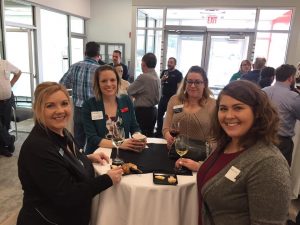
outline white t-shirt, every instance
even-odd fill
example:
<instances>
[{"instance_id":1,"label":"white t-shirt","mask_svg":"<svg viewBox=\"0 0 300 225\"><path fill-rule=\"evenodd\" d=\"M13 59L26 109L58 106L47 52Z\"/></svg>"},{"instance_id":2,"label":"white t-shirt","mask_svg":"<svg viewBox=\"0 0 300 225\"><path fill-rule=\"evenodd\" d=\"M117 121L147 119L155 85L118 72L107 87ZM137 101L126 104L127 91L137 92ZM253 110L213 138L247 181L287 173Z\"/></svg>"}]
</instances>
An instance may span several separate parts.
<instances>
[{"instance_id":1,"label":"white t-shirt","mask_svg":"<svg viewBox=\"0 0 300 225\"><path fill-rule=\"evenodd\" d=\"M10 98L11 97L11 93L10 74L12 73L17 73L21 70L19 69L6 60L4 60L0 59L0 100L5 100Z\"/></svg>"}]
</instances>

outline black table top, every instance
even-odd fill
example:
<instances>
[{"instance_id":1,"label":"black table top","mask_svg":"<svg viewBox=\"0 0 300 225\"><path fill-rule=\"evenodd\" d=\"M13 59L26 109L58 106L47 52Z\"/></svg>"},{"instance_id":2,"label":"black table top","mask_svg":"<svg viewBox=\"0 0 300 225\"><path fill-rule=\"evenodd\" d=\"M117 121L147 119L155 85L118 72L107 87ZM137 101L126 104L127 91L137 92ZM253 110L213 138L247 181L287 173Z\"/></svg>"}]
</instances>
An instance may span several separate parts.
<instances>
[{"instance_id":1,"label":"black table top","mask_svg":"<svg viewBox=\"0 0 300 225\"><path fill-rule=\"evenodd\" d=\"M169 158L168 151L166 144L148 144L146 145L150 148L146 148L141 152L140 153L131 151L124 150L120 150L119 153L119 157L124 160L125 163L129 163L127 162L133 163L137 165L139 169L143 171L143 173L157 172L166 173L175 173L174 169L176 160L172 159ZM111 158L115 158L116 154L116 150L114 147L112 150ZM191 175L191 174L190 170L186 175Z\"/></svg>"}]
</instances>

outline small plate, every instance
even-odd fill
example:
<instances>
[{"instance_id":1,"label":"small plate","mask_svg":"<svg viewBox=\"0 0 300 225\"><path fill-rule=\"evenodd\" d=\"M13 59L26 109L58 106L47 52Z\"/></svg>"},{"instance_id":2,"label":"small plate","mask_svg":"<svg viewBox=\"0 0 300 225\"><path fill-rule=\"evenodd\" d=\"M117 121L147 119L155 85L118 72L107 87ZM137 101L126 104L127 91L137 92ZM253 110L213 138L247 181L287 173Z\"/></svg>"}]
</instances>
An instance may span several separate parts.
<instances>
[{"instance_id":1,"label":"small plate","mask_svg":"<svg viewBox=\"0 0 300 225\"><path fill-rule=\"evenodd\" d=\"M153 173L153 182L154 184L163 185L176 185L178 184L178 180L176 174L172 174L158 173Z\"/></svg>"}]
</instances>

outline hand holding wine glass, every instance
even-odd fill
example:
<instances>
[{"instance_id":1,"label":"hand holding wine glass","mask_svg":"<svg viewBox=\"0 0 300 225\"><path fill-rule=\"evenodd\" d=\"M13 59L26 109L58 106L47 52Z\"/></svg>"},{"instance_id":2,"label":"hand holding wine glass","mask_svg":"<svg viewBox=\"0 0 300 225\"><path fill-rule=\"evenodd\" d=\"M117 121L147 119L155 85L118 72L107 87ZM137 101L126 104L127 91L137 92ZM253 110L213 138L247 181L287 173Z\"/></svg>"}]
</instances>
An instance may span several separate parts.
<instances>
[{"instance_id":1,"label":"hand holding wine glass","mask_svg":"<svg viewBox=\"0 0 300 225\"><path fill-rule=\"evenodd\" d=\"M180 156L180 160L182 160L182 157L188 153L189 149L188 142L188 138L182 135L180 135L176 138L175 143L175 147L176 153ZM183 171L182 167L178 167L180 168L176 168L177 173L183 173L184 169Z\"/></svg>"},{"instance_id":2,"label":"hand holding wine glass","mask_svg":"<svg viewBox=\"0 0 300 225\"><path fill-rule=\"evenodd\" d=\"M120 145L124 142L125 138L125 134L124 129L121 125L119 125L116 123L113 124L112 136L112 140L115 147L116 145L117 151L116 158L114 158L112 163L115 165L121 165L125 162L119 157L119 149Z\"/></svg>"},{"instance_id":3,"label":"hand holding wine glass","mask_svg":"<svg viewBox=\"0 0 300 225\"><path fill-rule=\"evenodd\" d=\"M167 81L169 74L168 76L168 71L165 71L163 76L162 79L164 83L168 83L168 81Z\"/></svg>"}]
</instances>

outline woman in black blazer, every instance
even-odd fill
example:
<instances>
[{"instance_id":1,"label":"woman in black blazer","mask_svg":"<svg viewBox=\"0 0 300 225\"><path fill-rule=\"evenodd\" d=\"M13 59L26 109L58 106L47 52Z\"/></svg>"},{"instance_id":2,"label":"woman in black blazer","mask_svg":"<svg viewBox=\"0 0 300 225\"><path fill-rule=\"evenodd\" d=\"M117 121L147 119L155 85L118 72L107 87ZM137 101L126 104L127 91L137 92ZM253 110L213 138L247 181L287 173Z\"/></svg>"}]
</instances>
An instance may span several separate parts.
<instances>
[{"instance_id":1,"label":"woman in black blazer","mask_svg":"<svg viewBox=\"0 0 300 225\"><path fill-rule=\"evenodd\" d=\"M24 191L23 205L18 217L17 225L46 225L50 224L69 225L88 225L90 217L91 205L92 198L97 194L115 184L120 182L122 174L122 168L110 170L107 174L95 177L92 162L104 163L104 161L108 161L108 157L100 152L85 156L81 149L77 148L76 141L66 128L72 113L69 95L64 87L54 82L46 82L37 86L35 93L34 112L35 126L23 144L20 153L18 164L19 177Z\"/></svg>"}]
</instances>

